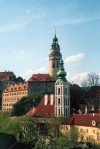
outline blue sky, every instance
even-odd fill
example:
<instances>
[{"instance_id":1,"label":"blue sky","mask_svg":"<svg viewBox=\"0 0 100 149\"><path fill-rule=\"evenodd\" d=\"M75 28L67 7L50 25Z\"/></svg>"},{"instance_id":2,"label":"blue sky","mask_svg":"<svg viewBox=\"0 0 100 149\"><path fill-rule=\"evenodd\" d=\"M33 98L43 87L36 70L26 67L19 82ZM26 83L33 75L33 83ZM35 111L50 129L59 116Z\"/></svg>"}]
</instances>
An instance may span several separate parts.
<instances>
[{"instance_id":1,"label":"blue sky","mask_svg":"<svg viewBox=\"0 0 100 149\"><path fill-rule=\"evenodd\" d=\"M21 76L26 80L30 78L33 73L48 73L48 56L50 51L52 40L54 36L55 31L54 26L56 27L56 31L59 42L61 48L61 52L63 56L64 64L65 69L68 75L68 80L74 83L78 83L82 82L88 73L93 72L100 74L100 59L99 61L100 53L100 0L0 0L0 71L4 71L6 70L13 71L17 76Z\"/></svg>"}]
</instances>

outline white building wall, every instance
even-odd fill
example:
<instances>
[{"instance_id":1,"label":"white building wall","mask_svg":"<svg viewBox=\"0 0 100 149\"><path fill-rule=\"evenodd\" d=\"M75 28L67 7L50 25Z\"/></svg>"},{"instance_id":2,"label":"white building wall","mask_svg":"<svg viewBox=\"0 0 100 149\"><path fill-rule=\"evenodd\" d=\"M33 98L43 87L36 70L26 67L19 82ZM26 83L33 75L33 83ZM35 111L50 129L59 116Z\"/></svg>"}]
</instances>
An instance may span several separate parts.
<instances>
[{"instance_id":1,"label":"white building wall","mask_svg":"<svg viewBox=\"0 0 100 149\"><path fill-rule=\"evenodd\" d=\"M70 115L70 95L69 84L67 83L63 83L65 84L55 84L55 116L58 117L63 117L61 116L65 117L69 117ZM67 88L67 90L65 93L65 88ZM60 104L58 103L59 101L59 97L60 99ZM60 90L60 95L59 92L59 88ZM60 112L59 114L59 110L60 108ZM66 102L65 100L66 97Z\"/></svg>"}]
</instances>

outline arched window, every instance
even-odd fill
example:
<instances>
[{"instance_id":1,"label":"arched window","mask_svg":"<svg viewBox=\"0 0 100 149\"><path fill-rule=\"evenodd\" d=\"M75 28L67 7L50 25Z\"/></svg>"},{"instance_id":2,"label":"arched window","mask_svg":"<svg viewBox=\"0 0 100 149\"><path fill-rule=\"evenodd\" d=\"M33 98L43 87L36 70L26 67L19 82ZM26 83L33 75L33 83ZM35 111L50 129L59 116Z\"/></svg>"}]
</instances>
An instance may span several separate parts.
<instances>
[{"instance_id":1,"label":"arched window","mask_svg":"<svg viewBox=\"0 0 100 149\"><path fill-rule=\"evenodd\" d=\"M60 88L58 88L58 95L60 95Z\"/></svg>"}]
</instances>

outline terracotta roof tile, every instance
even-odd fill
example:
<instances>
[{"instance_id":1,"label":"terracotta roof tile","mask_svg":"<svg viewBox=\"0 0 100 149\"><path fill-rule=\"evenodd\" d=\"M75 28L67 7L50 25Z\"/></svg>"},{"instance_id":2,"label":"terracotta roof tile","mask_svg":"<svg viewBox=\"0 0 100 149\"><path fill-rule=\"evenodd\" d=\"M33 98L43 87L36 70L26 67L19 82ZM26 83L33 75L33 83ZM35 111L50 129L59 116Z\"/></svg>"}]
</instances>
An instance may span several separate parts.
<instances>
[{"instance_id":1,"label":"terracotta roof tile","mask_svg":"<svg viewBox=\"0 0 100 149\"><path fill-rule=\"evenodd\" d=\"M96 114L91 113L93 114L74 114L74 115L70 117L65 120L64 124L73 125L77 125L88 126L92 126L92 122L94 119L96 123L99 124L100 124L100 113L94 113Z\"/></svg>"},{"instance_id":2,"label":"terracotta roof tile","mask_svg":"<svg viewBox=\"0 0 100 149\"><path fill-rule=\"evenodd\" d=\"M27 90L28 88L28 84L24 83L25 84L19 84L11 85L6 89L2 92L4 93L5 92L15 91L20 90Z\"/></svg>"},{"instance_id":3,"label":"terracotta roof tile","mask_svg":"<svg viewBox=\"0 0 100 149\"><path fill-rule=\"evenodd\" d=\"M40 82L47 81L54 81L52 77L48 74L33 74L29 80L27 81L29 82L33 82L42 81Z\"/></svg>"},{"instance_id":4,"label":"terracotta roof tile","mask_svg":"<svg viewBox=\"0 0 100 149\"><path fill-rule=\"evenodd\" d=\"M36 108L34 112L34 109L29 111L27 114L28 115L30 115L36 117L54 117L54 103L52 106L50 102L50 97L48 94L48 103L49 104L45 105L45 101L44 96L42 100L41 98L41 101L37 107Z\"/></svg>"}]
</instances>

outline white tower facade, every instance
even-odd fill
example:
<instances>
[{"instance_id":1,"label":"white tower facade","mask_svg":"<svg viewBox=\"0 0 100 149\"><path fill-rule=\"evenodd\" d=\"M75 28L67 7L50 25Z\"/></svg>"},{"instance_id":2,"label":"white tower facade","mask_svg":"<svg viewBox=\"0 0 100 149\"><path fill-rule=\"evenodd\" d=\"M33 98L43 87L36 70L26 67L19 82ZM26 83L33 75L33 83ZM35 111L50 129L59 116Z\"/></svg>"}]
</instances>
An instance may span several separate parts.
<instances>
[{"instance_id":1,"label":"white tower facade","mask_svg":"<svg viewBox=\"0 0 100 149\"><path fill-rule=\"evenodd\" d=\"M55 116L58 117L63 117L65 118L70 116L70 89L69 84L65 77L66 76L66 72L64 70L63 63L64 65L63 60L60 61L60 66L59 70L57 74L58 78L56 82L55 83Z\"/></svg>"}]
</instances>

